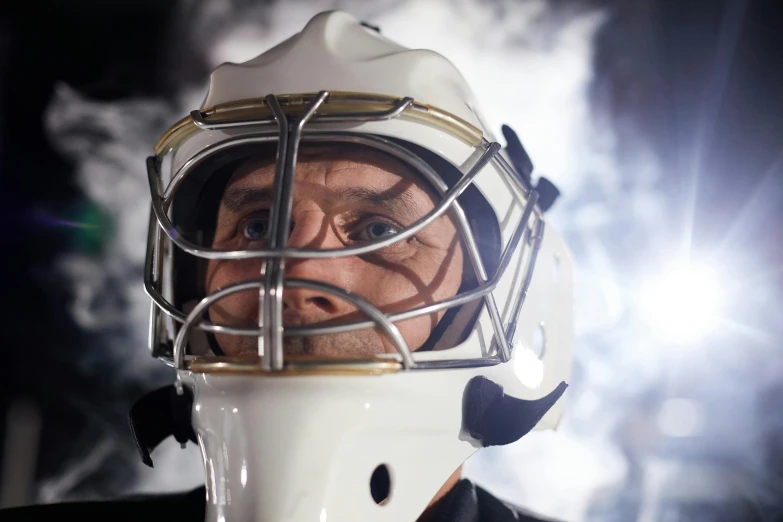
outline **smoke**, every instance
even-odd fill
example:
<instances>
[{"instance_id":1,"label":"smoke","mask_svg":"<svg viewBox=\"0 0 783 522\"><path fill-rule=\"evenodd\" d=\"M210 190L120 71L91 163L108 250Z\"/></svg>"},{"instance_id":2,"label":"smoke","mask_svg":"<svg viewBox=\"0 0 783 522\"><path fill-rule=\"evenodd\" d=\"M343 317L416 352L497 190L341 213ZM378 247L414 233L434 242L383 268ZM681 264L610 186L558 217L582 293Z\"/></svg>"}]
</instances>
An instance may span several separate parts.
<instances>
[{"instance_id":1,"label":"smoke","mask_svg":"<svg viewBox=\"0 0 783 522\"><path fill-rule=\"evenodd\" d=\"M698 457L709 464L721 456L759 460L752 448L755 431L731 432L733 423L753 424L751 394L728 383L716 394L715 375L693 371L691 387L673 385L672 369L698 364L703 353L667 350L638 325L633 296L637 284L672 246L671 231L679 226L667 211L670 200L662 188L662 166L651 145L634 125L614 119L596 99L595 40L608 22L611 10L582 4L507 0L488 1L472 0L361 1L355 0L244 5L240 2L184 3L177 41L183 63L193 57L193 71L183 64L172 70L184 78L199 78L182 84L166 99L136 99L107 103L86 99L64 85L59 88L47 114L47 127L55 145L75 161L80 185L105 211L114 225L111 241L100 259L73 254L60 260L60 270L72 283L75 297L71 312L80 327L105 334L103 346L89 347L79 364L115 368L113 377L157 387L174 377L145 352L149 303L141 286L146 230L149 208L144 161L156 139L169 125L200 104L205 86L204 72L225 61L240 62L256 56L300 29L317 11L339 8L380 27L383 34L407 46L433 49L449 58L463 73L481 101L485 119L495 132L506 122L517 131L536 165L536 173L554 181L564 194L552 209L550 219L565 236L577 261L577 332L573 377L566 416L560 432L532 433L509 447L481 451L466 464L465 474L503 499L546 515L569 520L656 519L676 480L681 455L695 452L690 444L706 444L708 449ZM200 457L193 447L183 452L174 444L165 444L153 455L161 464L152 471L137 466L133 490L180 490L195 484L201 473ZM724 485L748 480L718 465L705 465L688 475L692 481L708 475ZM46 501L73 496L67 487L48 485ZM732 406L732 417L706 415L722 402ZM97 445L90 465L113 454L103 445ZM66 472L58 484L68 485L73 473ZM709 434L732 432L718 441Z\"/></svg>"},{"instance_id":2,"label":"smoke","mask_svg":"<svg viewBox=\"0 0 783 522\"><path fill-rule=\"evenodd\" d=\"M123 335L113 340L113 348L95 355L104 358L112 358L114 363L130 366L129 370L144 370L154 366L139 347L146 344L146 330L140 327L148 319L149 303L140 284L145 254L146 232L149 210L146 195L147 185L141 160L149 154L151 137L165 129L169 120L175 116L173 109L159 100L134 100L111 103L95 102L84 98L62 83L57 89L46 116L46 127L59 151L76 162L76 179L87 195L107 213L112 230L102 257L97 259L81 255L70 255L60 259L60 269L73 281L74 297L70 311L79 326L88 331L123 329Z\"/></svg>"},{"instance_id":3,"label":"smoke","mask_svg":"<svg viewBox=\"0 0 783 522\"><path fill-rule=\"evenodd\" d=\"M102 427L103 422L92 422L82 439L75 442L66 468L60 475L48 478L40 487L38 498L42 502L116 495L121 493L178 490L199 485L202 468L199 451L193 445L184 451L168 440L153 454L158 465L154 470L142 465L125 426L128 406L144 392L173 382L173 372L148 354L146 349L150 302L142 286L149 207L149 198L143 159L149 155L155 139L178 118L179 108L164 100L136 99L107 103L86 99L66 85L59 85L46 114L46 127L55 146L76 164L76 179L84 191L102 210L109 225L109 238L100 256L72 253L61 257L58 262L59 271L72 282L73 294L70 311L75 322L95 339L95 345L86 347L75 362L84 375L102 375L105 380L102 386L118 403L101 405L95 398L89 399L90 405L77 408L116 424L110 428ZM113 477L109 489L91 490L97 477L107 473ZM111 468L122 469L122 473L111 472Z\"/></svg>"}]
</instances>

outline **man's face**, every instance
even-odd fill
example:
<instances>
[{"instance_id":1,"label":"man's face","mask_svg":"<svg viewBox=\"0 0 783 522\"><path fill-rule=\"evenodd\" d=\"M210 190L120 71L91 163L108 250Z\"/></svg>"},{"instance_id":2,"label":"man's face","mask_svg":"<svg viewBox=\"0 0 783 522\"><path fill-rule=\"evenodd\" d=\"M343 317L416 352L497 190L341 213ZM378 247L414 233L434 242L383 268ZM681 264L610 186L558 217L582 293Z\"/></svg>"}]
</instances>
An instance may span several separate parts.
<instances>
[{"instance_id":1,"label":"man's face","mask_svg":"<svg viewBox=\"0 0 783 522\"><path fill-rule=\"evenodd\" d=\"M413 223L434 208L434 200L415 174L404 164L381 153L363 149L322 147L300 150L296 170L289 247L316 249L332 249L364 244L372 240L390 236ZM285 276L326 282L360 296L383 312L394 313L456 295L462 281L463 257L455 227L450 217L444 215L414 236L366 255L323 259L286 259ZM213 247L226 250L263 248L267 231L275 166L269 159L251 158L242 163L230 178L220 202ZM396 352L394 345L377 327L341 333L310 337L285 337L285 355L358 356ZM303 326L317 323L367 320L366 316L349 303L329 293L286 287L283 293L283 326ZM231 295L211 307L208 313L211 321L238 326L256 325L259 312L259 291L247 291ZM261 277L262 259L208 261L205 289L210 293L234 282ZM411 350L418 349L427 339L444 311L396 323ZM226 355L257 355L257 338L217 334L218 342Z\"/></svg>"}]
</instances>

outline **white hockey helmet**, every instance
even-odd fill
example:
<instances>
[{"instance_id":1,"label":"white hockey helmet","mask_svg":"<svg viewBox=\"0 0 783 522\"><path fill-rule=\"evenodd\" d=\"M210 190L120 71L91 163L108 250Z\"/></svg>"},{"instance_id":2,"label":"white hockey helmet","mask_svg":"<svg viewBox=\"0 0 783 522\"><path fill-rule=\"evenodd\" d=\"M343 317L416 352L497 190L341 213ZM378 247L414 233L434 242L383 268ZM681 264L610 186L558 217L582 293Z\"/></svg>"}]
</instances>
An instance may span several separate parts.
<instances>
[{"instance_id":1,"label":"white hockey helmet","mask_svg":"<svg viewBox=\"0 0 783 522\"><path fill-rule=\"evenodd\" d=\"M152 199L145 286L152 300L150 340L151 353L177 368L176 394L192 399L191 423L204 457L208 520L269 521L414 521L453 471L478 447L515 441L531 428L556 428L563 410L562 395L570 373L573 330L572 261L564 242L546 222L528 173L512 167L479 119L472 93L456 68L438 53L404 48L342 12L325 12L314 17L301 32L247 63L222 65L213 72L204 105L166 131L147 162ZM398 234L363 245L331 251L286 246L298 148L312 144L349 144L381 151L414 168L441 197L432 211ZM318 280L286 278L284 260L361 255L410 237L447 212L455 219L474 282L446 300L387 315L356 295ZM199 214L213 203L237 159L268 150L276 154L275 193L268 244L262 249L225 251L211 248L209 228ZM284 336L320 335L373 327L380 329L396 345L397 353L361 358L321 358L286 356L283 347ZM352 324L287 327L282 323L282 296L287 288L307 288L345 299L368 319ZM206 296L202 281L203 259L263 259L264 270L257 279L238 281ZM204 314L210 306L237 292L258 292L260 318L254 327L211 323ZM453 310L426 350L411 351L394 323L445 308ZM258 358L223 356L213 334L258 337ZM143 454L153 445L140 442Z\"/></svg>"}]
</instances>

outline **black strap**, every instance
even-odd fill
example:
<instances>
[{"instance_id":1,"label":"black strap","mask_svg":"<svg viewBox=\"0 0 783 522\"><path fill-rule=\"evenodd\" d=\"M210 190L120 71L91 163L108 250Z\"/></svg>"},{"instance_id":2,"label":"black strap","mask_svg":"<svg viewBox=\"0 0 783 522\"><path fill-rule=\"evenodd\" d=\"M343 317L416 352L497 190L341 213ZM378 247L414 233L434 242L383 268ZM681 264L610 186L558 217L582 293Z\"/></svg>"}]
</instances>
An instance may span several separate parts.
<instances>
[{"instance_id":1,"label":"black strap","mask_svg":"<svg viewBox=\"0 0 783 522\"><path fill-rule=\"evenodd\" d=\"M205 520L206 507L205 502L206 493L203 486L189 492L141 495L106 501L84 501L50 504L41 504L0 510L0 519L4 522L28 522L34 520L43 520L59 522L74 520L81 522L155 522L159 521L172 522L200 522Z\"/></svg>"}]
</instances>

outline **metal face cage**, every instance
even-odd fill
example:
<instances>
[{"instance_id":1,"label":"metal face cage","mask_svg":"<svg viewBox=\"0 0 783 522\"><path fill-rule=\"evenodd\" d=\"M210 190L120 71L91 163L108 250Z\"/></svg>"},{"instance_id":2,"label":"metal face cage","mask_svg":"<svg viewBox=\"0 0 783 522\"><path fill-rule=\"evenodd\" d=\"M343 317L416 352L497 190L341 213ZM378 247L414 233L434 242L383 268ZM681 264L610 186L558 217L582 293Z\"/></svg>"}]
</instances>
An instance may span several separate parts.
<instances>
[{"instance_id":1,"label":"metal face cage","mask_svg":"<svg viewBox=\"0 0 783 522\"><path fill-rule=\"evenodd\" d=\"M205 364L203 358L186 354L186 347L193 328L207 332L257 337L259 361L253 369L260 372L301 371L302 365L284 358L283 345L284 336L313 336L377 327L394 343L398 357L380 362L333 360L319 361L318 368L335 367L342 371L366 367L373 371L389 371L484 366L509 361L517 323L533 273L544 230L544 222L535 191L526 186L500 153L501 145L483 139L481 131L454 116L406 98L398 99L376 95L320 92L316 94L277 96L194 112L174 126L156 146L156 155L146 159L152 200L144 278L146 293L152 298L149 345L152 354L179 370L222 371L232 364L224 357ZM350 143L374 148L412 165L443 197L433 210L394 235L355 246L336 249L291 248L287 244L291 216L297 152L303 139L309 142ZM477 286L446 299L400 312L386 314L362 298L336 286L313 280L284 277L286 259L314 259L364 255L415 235L450 209L477 280ZM247 250L217 250L193 242L179 234L170 217L172 200L185 179L203 159L234 146L277 142L273 196L266 247ZM488 311L494 334L491 353L478 358L417 361L394 323L478 300ZM504 176L507 185L522 206L522 213L500 255L494 274L488 274L468 219L457 199L489 165ZM407 148L390 139L366 133L327 129L315 124L334 122L357 124L400 118L418 120L475 146L475 153L455 184L450 188L432 166ZM173 248L203 259L262 259L261 277L230 284L204 297L189 313L177 308L167 296L166 274L171 272ZM284 327L282 294L285 287L317 290L347 301L368 318L347 324ZM217 301L235 293L255 289L259 290L259 326L250 328L214 323L203 318L206 310ZM510 319L503 325L494 293L520 244L527 252L520 290L514 297ZM198 151L171 174L167 184L163 174L164 157L193 133L228 130L233 134Z\"/></svg>"}]
</instances>

